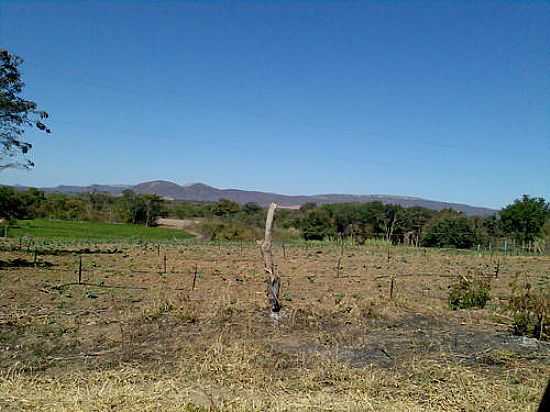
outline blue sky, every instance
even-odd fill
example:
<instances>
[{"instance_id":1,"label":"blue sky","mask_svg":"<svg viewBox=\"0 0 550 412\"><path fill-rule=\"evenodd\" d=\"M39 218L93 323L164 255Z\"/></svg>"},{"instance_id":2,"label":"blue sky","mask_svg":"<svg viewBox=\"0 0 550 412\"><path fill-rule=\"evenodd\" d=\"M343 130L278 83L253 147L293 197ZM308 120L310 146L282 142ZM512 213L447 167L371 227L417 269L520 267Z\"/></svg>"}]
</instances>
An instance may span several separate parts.
<instances>
[{"instance_id":1,"label":"blue sky","mask_svg":"<svg viewBox=\"0 0 550 412\"><path fill-rule=\"evenodd\" d=\"M343 1L206 2L0 1L0 44L24 58L25 95L50 112L53 135L27 133L34 146L31 158L38 164L31 171L11 170L0 173L1 183L46 186L61 184L130 183L161 179L184 183L200 181L219 187L233 187L296 194L335 193L376 193L409 195L499 208L524 193L550 198L550 2L482 1L391 2Z\"/></svg>"}]
</instances>

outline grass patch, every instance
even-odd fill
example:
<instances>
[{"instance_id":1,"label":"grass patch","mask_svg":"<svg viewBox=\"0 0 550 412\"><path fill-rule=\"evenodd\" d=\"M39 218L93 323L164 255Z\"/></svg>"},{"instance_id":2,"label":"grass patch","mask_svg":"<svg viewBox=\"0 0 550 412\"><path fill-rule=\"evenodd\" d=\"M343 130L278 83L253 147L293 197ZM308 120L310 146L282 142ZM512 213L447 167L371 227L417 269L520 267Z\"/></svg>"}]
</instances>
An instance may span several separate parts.
<instances>
[{"instance_id":1,"label":"grass patch","mask_svg":"<svg viewBox=\"0 0 550 412\"><path fill-rule=\"evenodd\" d=\"M166 240L176 240L189 239L191 235L182 230L169 229L154 227L146 227L141 225L123 224L115 224L90 222L52 221L44 219L35 219L33 220L23 220L19 221L10 228L9 237L15 238L22 237L28 237L59 240L94 240L98 241L137 240L157 241Z\"/></svg>"}]
</instances>

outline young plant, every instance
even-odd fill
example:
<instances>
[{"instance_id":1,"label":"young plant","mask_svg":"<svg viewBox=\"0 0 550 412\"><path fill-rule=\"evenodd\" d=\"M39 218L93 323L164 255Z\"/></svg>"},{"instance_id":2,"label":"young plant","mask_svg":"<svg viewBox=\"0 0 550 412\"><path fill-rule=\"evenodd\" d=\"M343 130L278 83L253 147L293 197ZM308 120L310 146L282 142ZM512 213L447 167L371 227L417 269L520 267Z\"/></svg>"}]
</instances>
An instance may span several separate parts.
<instances>
[{"instance_id":1,"label":"young plant","mask_svg":"<svg viewBox=\"0 0 550 412\"><path fill-rule=\"evenodd\" d=\"M479 308L484 308L490 297L490 280L482 277L477 277L469 279L461 275L457 282L451 285L448 298L450 308L454 310L460 309Z\"/></svg>"}]
</instances>

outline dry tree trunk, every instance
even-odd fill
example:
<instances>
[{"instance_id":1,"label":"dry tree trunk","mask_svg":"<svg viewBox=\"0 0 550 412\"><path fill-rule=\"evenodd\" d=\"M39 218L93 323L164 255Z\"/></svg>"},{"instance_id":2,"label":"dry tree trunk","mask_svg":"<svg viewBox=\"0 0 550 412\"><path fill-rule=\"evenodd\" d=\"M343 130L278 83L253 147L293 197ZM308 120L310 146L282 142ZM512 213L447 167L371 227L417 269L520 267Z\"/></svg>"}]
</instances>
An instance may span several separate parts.
<instances>
[{"instance_id":1,"label":"dry tree trunk","mask_svg":"<svg viewBox=\"0 0 550 412\"><path fill-rule=\"evenodd\" d=\"M272 228L275 210L277 206L276 203L271 203L268 210L265 228L265 236L261 248L264 260L264 267L265 273L270 277L267 280L267 294L271 307L272 312L276 313L280 311L279 295L280 287L280 279L278 275L273 261L272 248Z\"/></svg>"}]
</instances>

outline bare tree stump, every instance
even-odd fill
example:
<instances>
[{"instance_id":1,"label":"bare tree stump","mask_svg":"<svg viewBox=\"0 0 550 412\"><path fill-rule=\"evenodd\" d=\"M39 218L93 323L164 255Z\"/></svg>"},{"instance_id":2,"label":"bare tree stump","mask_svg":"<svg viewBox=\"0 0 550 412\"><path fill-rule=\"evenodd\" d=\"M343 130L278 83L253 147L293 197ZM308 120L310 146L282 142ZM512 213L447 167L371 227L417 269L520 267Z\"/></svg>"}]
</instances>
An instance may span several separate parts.
<instances>
[{"instance_id":1,"label":"bare tree stump","mask_svg":"<svg viewBox=\"0 0 550 412\"><path fill-rule=\"evenodd\" d=\"M280 279L273 261L272 246L272 230L274 215L277 204L272 202L269 207L266 220L264 240L261 247L264 263L264 271L269 278L267 280L267 294L271 307L272 312L276 313L280 311L279 293L280 291Z\"/></svg>"}]
</instances>

